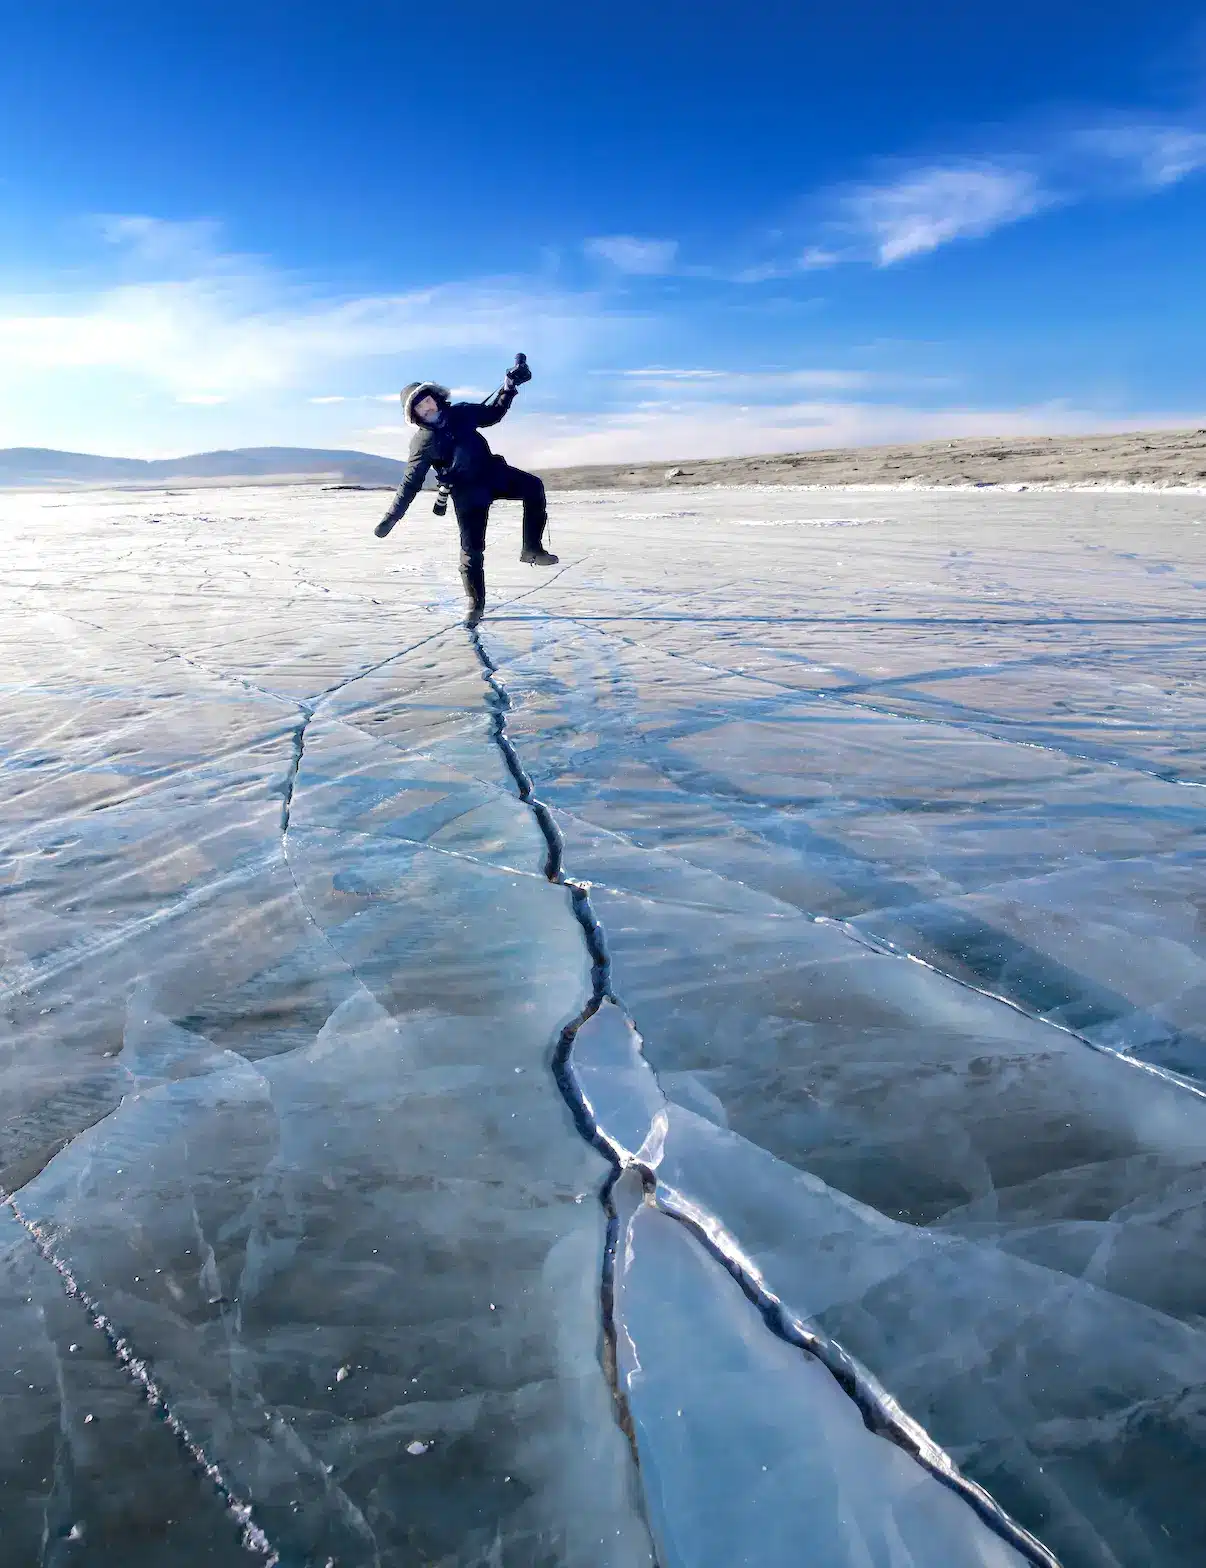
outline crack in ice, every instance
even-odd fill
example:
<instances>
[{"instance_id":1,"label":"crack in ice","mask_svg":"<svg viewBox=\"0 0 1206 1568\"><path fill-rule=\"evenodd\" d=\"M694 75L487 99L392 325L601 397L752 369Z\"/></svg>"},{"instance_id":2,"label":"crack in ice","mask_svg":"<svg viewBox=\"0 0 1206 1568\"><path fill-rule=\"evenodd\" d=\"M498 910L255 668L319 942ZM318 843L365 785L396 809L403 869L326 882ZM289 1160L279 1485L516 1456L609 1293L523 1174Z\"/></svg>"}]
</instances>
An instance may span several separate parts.
<instances>
[{"instance_id":1,"label":"crack in ice","mask_svg":"<svg viewBox=\"0 0 1206 1568\"><path fill-rule=\"evenodd\" d=\"M850 709L879 717L948 728L955 732L966 731L1004 744L1043 752L1070 760L1114 769L1182 788L1206 789L1206 781L1181 778L1169 770L1144 766L1141 762L1091 754L997 730L989 727L994 721L979 723L971 716L973 710L961 709L970 716L961 722L955 717L931 716L857 700L844 694L842 689L803 689L780 682L767 675L712 664L692 654L665 648L588 624L591 618L565 615L558 618L580 625L585 632L613 640L642 653L653 652L709 673L765 685L782 694L783 700L802 705L814 702L831 702Z\"/></svg>"},{"instance_id":2,"label":"crack in ice","mask_svg":"<svg viewBox=\"0 0 1206 1568\"><path fill-rule=\"evenodd\" d=\"M224 1507L239 1528L243 1549L262 1560L262 1568L276 1568L281 1561L279 1552L255 1520L252 1504L237 1490L169 1402L168 1395L155 1377L151 1367L126 1337L122 1335L89 1292L81 1286L67 1262L60 1258L44 1228L24 1213L13 1194L0 1192L0 1207L8 1208L39 1254L59 1275L66 1297L79 1302L112 1355L145 1400L178 1440L182 1453L212 1485Z\"/></svg>"},{"instance_id":3,"label":"crack in ice","mask_svg":"<svg viewBox=\"0 0 1206 1568\"><path fill-rule=\"evenodd\" d=\"M638 1171L648 1199L664 1214L680 1223L735 1280L774 1335L819 1360L858 1407L868 1430L894 1442L937 1480L958 1494L988 1528L1037 1568L1060 1568L1057 1557L1001 1508L984 1488L964 1475L949 1456L868 1371L834 1341L791 1315L719 1219L658 1179L656 1165L666 1130L664 1110L653 1117L640 1150L628 1150L601 1125L575 1074L572 1059L576 1035L606 1002L616 1006L638 1043L641 1039L631 1018L613 990L605 934L590 902L589 885L568 878L564 868L564 841L547 805L539 799L505 726L512 700L475 627L468 633L489 691L493 737L515 782L519 797L534 815L549 848L545 874L550 882L567 889L592 962L592 995L582 1013L563 1030L552 1060L555 1079L582 1135L608 1159L613 1171L600 1196L608 1219L601 1294L607 1372L621 1422L639 1462L627 1400L617 1378L614 1284L618 1239L618 1216L611 1192L626 1168Z\"/></svg>"},{"instance_id":4,"label":"crack in ice","mask_svg":"<svg viewBox=\"0 0 1206 1568\"><path fill-rule=\"evenodd\" d=\"M934 962L871 932L843 920L785 904L785 913L792 911L811 923L828 926L852 941L883 956L915 963L935 975L987 1000L998 1003L1033 1022L1053 1028L1096 1051L1190 1093L1198 1098L1206 1098L1206 1089L1189 1076L1144 1060L1122 1049L1110 1046L1003 993L960 976ZM726 808L734 804L769 809L767 801L745 794L734 784L726 794L707 787L690 768L672 770L666 759L651 748L656 736L636 729L622 712L618 717L638 746L650 752L650 767L675 789L693 799L706 798ZM1103 759L1083 758L1088 761L1153 778L1160 782L1191 788L1206 787L1194 781L1171 778L1130 764ZM875 714L957 729L961 727L940 719L929 719L918 715L892 714L838 697L840 704ZM690 656L655 647L654 651L711 673L742 678L744 673L704 663ZM1038 743L1005 736L991 736L1002 743L1048 752L1067 758L1074 754ZM647 853L671 854L667 851L652 851L619 833L591 824L593 828ZM616 889L634 898L647 898L652 902L679 903L681 907L694 907L686 900L665 900L630 890ZM797 808L793 803L777 802L776 809L780 815L794 816ZM618 635L614 639L641 651L648 651L644 645ZM745 828L764 842L768 842L755 824L746 822ZM802 701L818 697L829 697L830 693L796 693ZM759 676L747 676L752 680L775 684ZM691 788L684 783L684 778L697 780ZM733 886L746 887L742 882L733 881ZM596 634L605 637L616 634Z\"/></svg>"}]
</instances>

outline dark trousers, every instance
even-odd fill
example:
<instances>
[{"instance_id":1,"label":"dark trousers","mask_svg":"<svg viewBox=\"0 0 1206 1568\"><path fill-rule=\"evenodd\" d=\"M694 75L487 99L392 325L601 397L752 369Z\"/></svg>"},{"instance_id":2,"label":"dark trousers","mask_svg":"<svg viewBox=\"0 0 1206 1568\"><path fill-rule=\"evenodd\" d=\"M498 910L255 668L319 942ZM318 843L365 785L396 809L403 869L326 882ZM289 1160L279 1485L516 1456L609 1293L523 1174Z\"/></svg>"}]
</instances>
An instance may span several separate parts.
<instances>
[{"instance_id":1,"label":"dark trousers","mask_svg":"<svg viewBox=\"0 0 1206 1568\"><path fill-rule=\"evenodd\" d=\"M467 594L476 603L485 601L484 552L490 505L496 500L520 500L523 504L523 549L540 549L547 521L545 485L538 477L500 461L491 476L489 488L460 491L454 490L452 496L459 529L461 550L461 575Z\"/></svg>"}]
</instances>

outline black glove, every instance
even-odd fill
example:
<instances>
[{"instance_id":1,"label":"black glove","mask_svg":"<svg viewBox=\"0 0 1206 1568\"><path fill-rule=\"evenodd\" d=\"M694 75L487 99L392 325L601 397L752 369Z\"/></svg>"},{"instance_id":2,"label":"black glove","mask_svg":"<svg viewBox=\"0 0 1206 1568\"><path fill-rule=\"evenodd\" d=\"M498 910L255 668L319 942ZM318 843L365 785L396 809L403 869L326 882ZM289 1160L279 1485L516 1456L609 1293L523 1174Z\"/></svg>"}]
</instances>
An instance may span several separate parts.
<instances>
[{"instance_id":1,"label":"black glove","mask_svg":"<svg viewBox=\"0 0 1206 1568\"><path fill-rule=\"evenodd\" d=\"M379 521L374 530L375 536L379 538L385 538L395 525L398 519L388 516Z\"/></svg>"},{"instance_id":2,"label":"black glove","mask_svg":"<svg viewBox=\"0 0 1206 1568\"><path fill-rule=\"evenodd\" d=\"M533 379L525 354L519 353L516 357L514 365L507 371L504 380L508 390L514 390Z\"/></svg>"}]
</instances>

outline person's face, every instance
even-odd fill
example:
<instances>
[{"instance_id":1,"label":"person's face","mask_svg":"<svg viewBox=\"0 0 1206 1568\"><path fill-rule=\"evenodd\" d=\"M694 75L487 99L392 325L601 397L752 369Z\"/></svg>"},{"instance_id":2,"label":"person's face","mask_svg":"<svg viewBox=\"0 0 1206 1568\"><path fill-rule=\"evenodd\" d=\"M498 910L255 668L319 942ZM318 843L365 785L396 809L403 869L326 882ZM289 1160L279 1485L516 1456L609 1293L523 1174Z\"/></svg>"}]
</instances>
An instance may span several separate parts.
<instances>
[{"instance_id":1,"label":"person's face","mask_svg":"<svg viewBox=\"0 0 1206 1568\"><path fill-rule=\"evenodd\" d=\"M418 401L414 408L415 415L423 424L431 424L439 414L439 405L429 393Z\"/></svg>"}]
</instances>

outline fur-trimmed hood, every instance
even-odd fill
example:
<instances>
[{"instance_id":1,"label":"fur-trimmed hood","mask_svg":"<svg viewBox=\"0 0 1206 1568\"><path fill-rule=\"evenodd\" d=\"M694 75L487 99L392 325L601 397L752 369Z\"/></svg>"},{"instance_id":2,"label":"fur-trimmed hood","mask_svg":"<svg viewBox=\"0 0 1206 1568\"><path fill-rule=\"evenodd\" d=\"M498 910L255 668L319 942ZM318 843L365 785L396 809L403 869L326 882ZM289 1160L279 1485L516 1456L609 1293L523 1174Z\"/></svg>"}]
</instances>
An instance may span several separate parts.
<instances>
[{"instance_id":1,"label":"fur-trimmed hood","mask_svg":"<svg viewBox=\"0 0 1206 1568\"><path fill-rule=\"evenodd\" d=\"M409 384L400 394L406 421L413 425L421 424L414 416L413 410L416 402L426 395L432 395L442 407L447 408L450 402L451 394L449 389L437 383L428 381Z\"/></svg>"}]
</instances>

